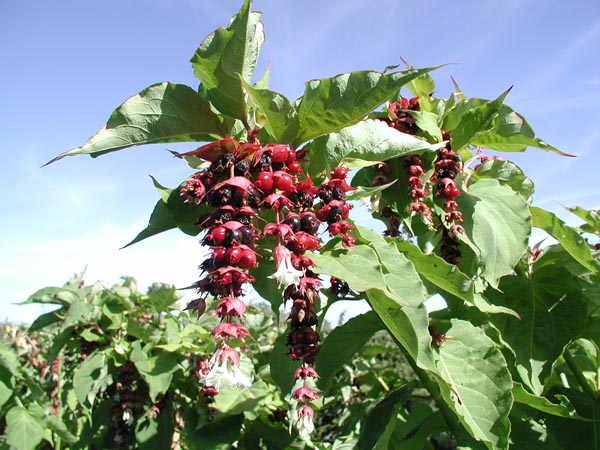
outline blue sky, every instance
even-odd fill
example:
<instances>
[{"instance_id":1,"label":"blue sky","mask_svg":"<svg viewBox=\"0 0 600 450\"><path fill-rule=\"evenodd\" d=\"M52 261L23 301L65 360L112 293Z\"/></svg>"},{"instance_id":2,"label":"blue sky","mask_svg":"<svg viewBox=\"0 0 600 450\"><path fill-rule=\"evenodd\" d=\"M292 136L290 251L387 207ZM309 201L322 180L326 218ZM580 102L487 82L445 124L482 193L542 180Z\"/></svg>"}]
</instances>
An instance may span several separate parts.
<instances>
[{"instance_id":1,"label":"blue sky","mask_svg":"<svg viewBox=\"0 0 600 450\"><path fill-rule=\"evenodd\" d=\"M43 286L60 285L87 265L86 280L117 282L122 275L133 275L143 288L155 280L184 286L195 280L203 252L195 239L173 230L124 250L118 250L144 228L157 197L148 175L153 174L163 185L174 186L190 174L187 166L172 158L164 149L180 147L160 145L140 147L92 159L84 156L68 158L45 168L39 167L57 154L82 144L100 127L119 103L152 83L167 80L197 87L189 61L203 37L227 22L239 8L242 0L168 0L32 1L0 1L0 81L4 87L0 112L0 164L3 182L0 222L0 278L2 288L0 319L32 321L39 309L12 305ZM451 93L451 75L468 95L492 99L513 84L506 102L525 116L541 138L578 158L568 159L534 150L508 155L537 183L534 204L553 211L572 223L578 222L562 209L562 204L599 208L598 178L600 135L600 5L597 0L554 1L526 0L447 1L351 0L256 0L252 9L262 11L266 34L258 74L271 63L271 88L295 100L302 93L305 81L360 69L383 70L387 65L401 64L400 56L418 68L451 63L434 73L439 97Z\"/></svg>"}]
</instances>

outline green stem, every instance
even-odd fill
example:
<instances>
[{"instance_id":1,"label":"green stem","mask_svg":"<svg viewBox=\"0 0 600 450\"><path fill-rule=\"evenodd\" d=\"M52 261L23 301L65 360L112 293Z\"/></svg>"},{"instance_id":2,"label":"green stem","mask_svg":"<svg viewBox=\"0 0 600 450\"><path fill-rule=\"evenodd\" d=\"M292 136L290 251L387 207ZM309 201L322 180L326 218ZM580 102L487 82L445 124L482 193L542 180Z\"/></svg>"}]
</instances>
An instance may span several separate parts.
<instances>
[{"instance_id":1,"label":"green stem","mask_svg":"<svg viewBox=\"0 0 600 450\"><path fill-rule=\"evenodd\" d=\"M394 336L394 340L405 356L407 361L419 379L423 386L429 393L434 400L438 408L453 435L458 432L460 424L456 415L442 397L439 387L429 376L425 370L417 366L416 362L408 352Z\"/></svg>"},{"instance_id":2,"label":"green stem","mask_svg":"<svg viewBox=\"0 0 600 450\"><path fill-rule=\"evenodd\" d=\"M568 349L564 352L563 356L567 364L580 385L585 393L593 398L597 398L597 394L594 390L590 385L588 381L583 374L572 355L570 354Z\"/></svg>"}]
</instances>

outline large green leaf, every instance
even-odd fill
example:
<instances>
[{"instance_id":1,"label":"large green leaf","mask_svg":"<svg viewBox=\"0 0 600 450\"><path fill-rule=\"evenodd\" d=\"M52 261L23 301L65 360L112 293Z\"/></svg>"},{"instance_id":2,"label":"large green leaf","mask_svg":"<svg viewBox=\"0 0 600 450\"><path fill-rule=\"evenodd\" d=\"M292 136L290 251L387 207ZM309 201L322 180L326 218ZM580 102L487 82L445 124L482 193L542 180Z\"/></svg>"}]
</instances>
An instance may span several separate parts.
<instances>
[{"instance_id":1,"label":"large green leaf","mask_svg":"<svg viewBox=\"0 0 600 450\"><path fill-rule=\"evenodd\" d=\"M203 90L213 105L222 113L243 121L247 120L246 115L245 95L240 78L250 83L256 66L261 45L264 41L263 25L260 21L260 13L250 11L251 0L246 0L238 14L233 17L227 29L221 27L205 38L196 51L191 61L195 76L201 81Z\"/></svg>"},{"instance_id":2,"label":"large green leaf","mask_svg":"<svg viewBox=\"0 0 600 450\"><path fill-rule=\"evenodd\" d=\"M581 229L584 232L598 234L600 234L600 209L588 210L579 206L565 208L585 221L585 223L577 228Z\"/></svg>"},{"instance_id":3,"label":"large green leaf","mask_svg":"<svg viewBox=\"0 0 600 450\"><path fill-rule=\"evenodd\" d=\"M537 207L530 207L534 226L545 231L561 243L562 247L577 261L583 266L594 273L598 272L598 265L594 260L590 249L583 237L573 228L567 225L553 213Z\"/></svg>"},{"instance_id":4,"label":"large green leaf","mask_svg":"<svg viewBox=\"0 0 600 450\"><path fill-rule=\"evenodd\" d=\"M343 248L339 246L323 251L319 254L314 253L310 256L318 266L315 270L319 273L327 274L346 281L352 289L361 292L376 290L383 292L399 304L416 307L425 301L423 285L413 265L397 248L393 242L388 242L378 235L365 228L361 228L361 235L367 235L370 243L360 242L352 249Z\"/></svg>"},{"instance_id":5,"label":"large green leaf","mask_svg":"<svg viewBox=\"0 0 600 450\"><path fill-rule=\"evenodd\" d=\"M108 358L104 352L98 352L89 355L75 371L73 377L73 388L77 399L81 405L87 407L86 400L90 406L94 404L97 394L105 389L113 381L108 369Z\"/></svg>"},{"instance_id":6,"label":"large green leaf","mask_svg":"<svg viewBox=\"0 0 600 450\"><path fill-rule=\"evenodd\" d=\"M464 110L458 119L455 127L448 127L445 122L444 128L451 133L451 143L452 147L456 152L473 141L477 135L492 128L494 121L500 110L504 99L510 90L510 89L501 94L497 99L490 101L485 101L472 108Z\"/></svg>"},{"instance_id":7,"label":"large green leaf","mask_svg":"<svg viewBox=\"0 0 600 450\"><path fill-rule=\"evenodd\" d=\"M312 176L317 177L331 170L346 159L378 162L387 160L405 155L435 150L440 145L433 145L424 140L408 134L402 133L391 127L381 120L366 120L337 132L319 137L307 146L309 150L308 156L310 160L306 171Z\"/></svg>"},{"instance_id":8,"label":"large green leaf","mask_svg":"<svg viewBox=\"0 0 600 450\"><path fill-rule=\"evenodd\" d=\"M316 367L320 376L319 381L319 386L324 390L328 388L337 372L343 368L351 359L357 351L361 349L372 336L376 332L383 329L384 325L375 312L371 311L366 313L352 318L342 325L337 327L329 333L323 342L318 356L316 362Z\"/></svg>"},{"instance_id":9,"label":"large green leaf","mask_svg":"<svg viewBox=\"0 0 600 450\"><path fill-rule=\"evenodd\" d=\"M508 449L508 438L510 427L508 416L513 401L512 392L512 380L504 357L493 341L487 337L483 330L466 321L452 319L451 326L446 332L446 340L438 349L436 356L437 373L444 382L439 384L442 396L457 414L465 427L474 438L484 442L489 449Z\"/></svg>"},{"instance_id":10,"label":"large green leaf","mask_svg":"<svg viewBox=\"0 0 600 450\"><path fill-rule=\"evenodd\" d=\"M482 275L486 281L495 287L502 276L510 274L526 250L531 229L531 220L527 203L522 196L513 191L509 186L501 185L498 181L491 179L483 179L469 186L469 191L458 197L459 209L463 215L464 221L465 235L459 235L459 239L469 244L478 256Z\"/></svg>"},{"instance_id":11,"label":"large green leaf","mask_svg":"<svg viewBox=\"0 0 600 450\"><path fill-rule=\"evenodd\" d=\"M546 151L554 152L566 156L573 156L559 150L540 139L535 137L534 131L524 118L507 105L502 105L498 115L495 119L495 123L494 128L479 134L472 142L473 145L479 146L493 150L509 152L520 152L525 151L527 147L537 148Z\"/></svg>"},{"instance_id":12,"label":"large green leaf","mask_svg":"<svg viewBox=\"0 0 600 450\"><path fill-rule=\"evenodd\" d=\"M46 427L46 422L44 417L36 411L19 406L15 406L8 411L6 415L6 442L13 448L20 450L34 450L43 438Z\"/></svg>"},{"instance_id":13,"label":"large green leaf","mask_svg":"<svg viewBox=\"0 0 600 450\"><path fill-rule=\"evenodd\" d=\"M139 340L132 344L131 360L141 375L148 385L150 398L154 401L158 395L163 394L169 389L173 374L179 367L179 359L177 354L156 349L151 355L142 349Z\"/></svg>"},{"instance_id":14,"label":"large green leaf","mask_svg":"<svg viewBox=\"0 0 600 450\"><path fill-rule=\"evenodd\" d=\"M435 68L413 69L399 72L385 73L370 71L360 71L341 74L331 78L313 80L306 83L305 91L298 104L299 133L294 145L305 142L324 134L335 132L354 124L365 117L380 105L394 96L402 86L419 76L430 71Z\"/></svg>"},{"instance_id":15,"label":"large green leaf","mask_svg":"<svg viewBox=\"0 0 600 450\"><path fill-rule=\"evenodd\" d=\"M191 88L187 86L168 82L163 82L150 86L128 99L113 112L105 125L82 146L60 154L48 163L52 163L66 156L85 154L96 156L133 146L156 143L206 141L227 134L228 130L222 121L211 109L210 104Z\"/></svg>"},{"instance_id":16,"label":"large green leaf","mask_svg":"<svg viewBox=\"0 0 600 450\"><path fill-rule=\"evenodd\" d=\"M486 291L486 297L494 303L508 307L514 310L521 316L521 320L507 315L490 316L490 319L500 331L504 340L515 354L517 371L523 382L533 393L540 395L544 390L544 385L554 362L562 353L565 346L583 332L586 320L587 309L579 285L578 279L560 266L543 266L529 277L521 276L510 276L503 279L499 286L500 292L492 290Z\"/></svg>"},{"instance_id":17,"label":"large green leaf","mask_svg":"<svg viewBox=\"0 0 600 450\"><path fill-rule=\"evenodd\" d=\"M482 179L497 179L502 185L507 185L526 199L530 199L534 191L534 183L523 172L517 165L510 161L497 159L491 159L484 162L477 168L473 172L471 178L471 182L475 182Z\"/></svg>"},{"instance_id":18,"label":"large green leaf","mask_svg":"<svg viewBox=\"0 0 600 450\"><path fill-rule=\"evenodd\" d=\"M122 248L125 248L150 237L172 229L177 228L177 224L174 218L172 212L164 201L162 200L158 200L151 214L147 227L143 230L131 241Z\"/></svg>"},{"instance_id":19,"label":"large green leaf","mask_svg":"<svg viewBox=\"0 0 600 450\"><path fill-rule=\"evenodd\" d=\"M281 94L271 90L254 88L248 83L243 81L245 91L248 95L248 101L254 108L255 112L255 116L254 120L258 126L262 126L269 136L270 140L260 139L264 143L270 142L288 144L292 143L297 135L298 127L298 120L296 110L286 97Z\"/></svg>"}]
</instances>

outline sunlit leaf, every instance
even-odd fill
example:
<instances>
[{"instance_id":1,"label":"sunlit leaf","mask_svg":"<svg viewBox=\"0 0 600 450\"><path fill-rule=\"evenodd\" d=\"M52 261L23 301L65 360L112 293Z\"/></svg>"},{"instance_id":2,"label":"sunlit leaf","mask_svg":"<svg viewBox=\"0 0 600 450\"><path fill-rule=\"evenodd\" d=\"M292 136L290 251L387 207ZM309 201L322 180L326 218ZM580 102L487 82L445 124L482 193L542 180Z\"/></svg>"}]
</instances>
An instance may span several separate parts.
<instances>
[{"instance_id":1,"label":"sunlit leaf","mask_svg":"<svg viewBox=\"0 0 600 450\"><path fill-rule=\"evenodd\" d=\"M360 71L341 74L331 78L313 80L306 83L305 91L298 106L299 135L295 142L296 146L324 134L338 131L344 128L355 124L380 105L388 100L398 92L401 87L415 78L435 68L413 69L401 72L385 73L370 71Z\"/></svg>"},{"instance_id":2,"label":"sunlit leaf","mask_svg":"<svg viewBox=\"0 0 600 450\"><path fill-rule=\"evenodd\" d=\"M163 82L150 86L128 99L113 112L106 124L82 146L60 154L49 162L49 164L71 155L86 154L97 156L129 147L146 144L173 142L187 142L211 140L215 137L224 136L228 131L222 120L210 109L210 104L191 88L185 85Z\"/></svg>"},{"instance_id":3,"label":"sunlit leaf","mask_svg":"<svg viewBox=\"0 0 600 450\"><path fill-rule=\"evenodd\" d=\"M213 105L222 113L245 122L246 110L243 88L239 77L250 83L256 66L261 46L264 41L263 25L260 21L260 13L250 11L251 1L246 0L238 14L233 17L227 29L221 27L205 38L196 51L191 61L195 76L201 81L203 90Z\"/></svg>"}]
</instances>

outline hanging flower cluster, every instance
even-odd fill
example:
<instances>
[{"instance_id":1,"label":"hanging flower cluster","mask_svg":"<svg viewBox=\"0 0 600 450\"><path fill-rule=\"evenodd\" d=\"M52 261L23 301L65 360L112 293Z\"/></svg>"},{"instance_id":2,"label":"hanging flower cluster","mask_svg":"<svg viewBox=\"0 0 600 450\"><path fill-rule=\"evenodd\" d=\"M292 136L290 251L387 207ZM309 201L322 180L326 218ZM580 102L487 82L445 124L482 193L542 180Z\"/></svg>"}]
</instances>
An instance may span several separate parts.
<instances>
[{"instance_id":1,"label":"hanging flower cluster","mask_svg":"<svg viewBox=\"0 0 600 450\"><path fill-rule=\"evenodd\" d=\"M448 262L454 264L458 263L461 255L457 235L464 232L464 228L460 224L463 219L455 198L462 194L455 181L456 177L461 171L461 162L459 156L451 149L449 141L450 137L446 130L441 130L442 140L447 142L445 146L437 151L433 166L433 173L429 180L425 180L426 172L423 166L423 161L419 155L407 155L402 158L408 185L410 202L407 209L411 215L419 215L426 226L434 228L434 222L430 197L433 189L434 197L443 201L443 218L439 218L439 225L436 230L442 234L439 251L441 256ZM391 127L406 134L416 135L420 132L410 112L419 110L419 101L417 97L409 99L403 98L390 104L387 109L387 117L382 119ZM381 210L381 217L386 219L387 229L384 234L392 237L400 235L400 214L389 205L385 205ZM373 186L382 185L388 182L389 166L383 162L374 166L375 175L372 181Z\"/></svg>"},{"instance_id":2,"label":"hanging flower cluster","mask_svg":"<svg viewBox=\"0 0 600 450\"><path fill-rule=\"evenodd\" d=\"M462 214L458 209L458 205L455 199L461 194L460 189L456 186L455 179L457 175L461 170L461 164L459 156L452 150L449 143L444 147L438 150L434 164L434 171L430 181L436 185L436 197L443 199L444 223L437 229L442 232L442 237L440 245L440 254L446 261L452 264L458 264L461 255L457 235L464 232L464 228L459 223L463 221ZM449 141L449 134L442 129L442 138Z\"/></svg>"},{"instance_id":3,"label":"hanging flower cluster","mask_svg":"<svg viewBox=\"0 0 600 450\"><path fill-rule=\"evenodd\" d=\"M302 404L294 420L302 436L312 432L314 412L308 403L318 398L318 393L307 383L307 379L318 377L314 367L319 338L315 328L318 323L315 301L322 283L311 269L316 264L303 253L320 249L319 229L322 222L326 224L330 236L340 236L345 247L352 247L357 239L349 234L353 227L347 221L351 207L346 201L346 192L354 189L345 182L348 170L342 167L335 168L328 179L317 187L310 178L298 180L305 151L295 151L287 145L279 144L240 143L229 136L179 156L193 156L210 162L210 166L187 179L180 191L186 202L211 206L212 212L199 218L198 225L207 231L201 243L211 248L210 256L199 266L205 276L193 285L200 295L187 308L204 314L209 296L217 303L213 310L221 322L211 331L216 342L216 351L200 366L199 377L212 398L223 387L249 387L252 379L240 369L240 355L233 342L244 342L250 335L244 323L245 308L243 285L255 281L248 271L258 265L257 246L271 248L277 271L270 276L284 289L284 299L292 302L289 319L290 329L287 338L290 358L302 362L294 378L302 380L302 386L292 392L291 398ZM258 215L261 210L268 211L272 222L267 222Z\"/></svg>"}]
</instances>

